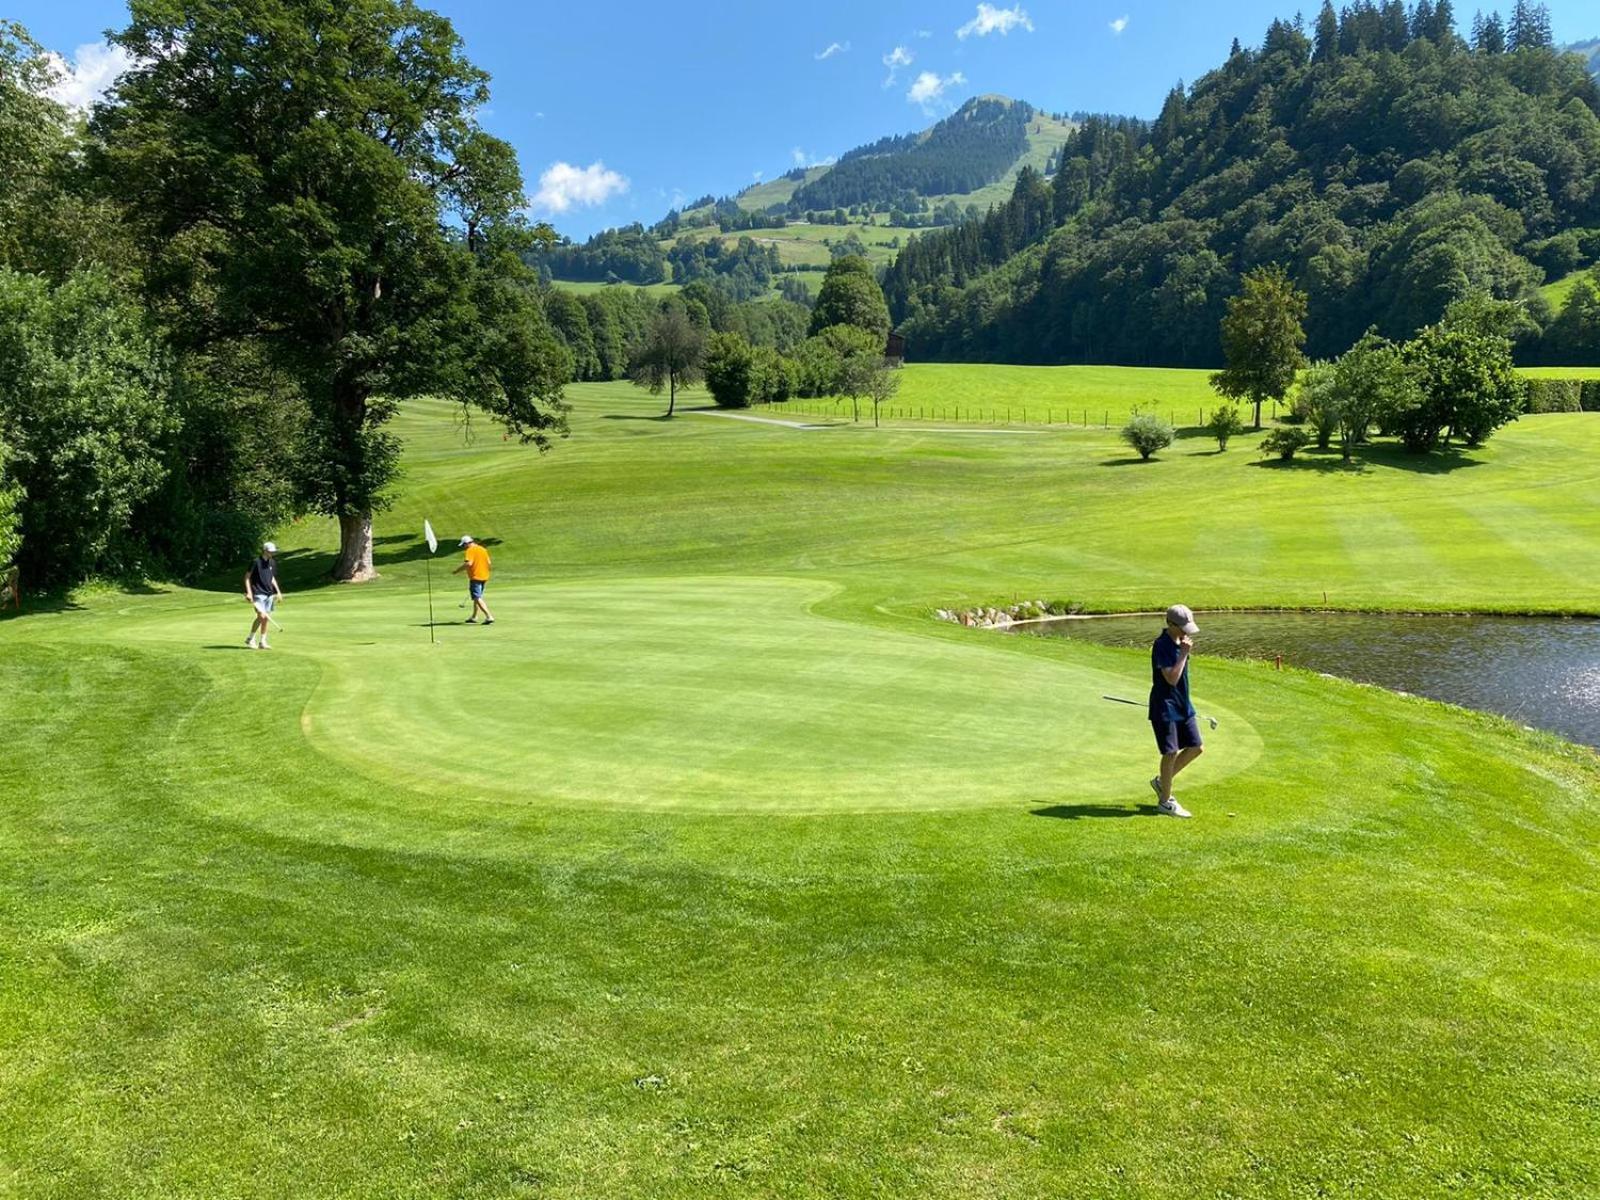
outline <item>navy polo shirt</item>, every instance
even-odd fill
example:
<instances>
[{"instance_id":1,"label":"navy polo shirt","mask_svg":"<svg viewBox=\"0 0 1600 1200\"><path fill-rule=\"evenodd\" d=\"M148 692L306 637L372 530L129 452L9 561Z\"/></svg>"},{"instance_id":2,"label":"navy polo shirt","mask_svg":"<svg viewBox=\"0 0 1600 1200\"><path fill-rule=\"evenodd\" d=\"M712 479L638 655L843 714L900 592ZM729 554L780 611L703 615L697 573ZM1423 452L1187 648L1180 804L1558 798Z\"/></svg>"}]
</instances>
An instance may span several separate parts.
<instances>
[{"instance_id":1,"label":"navy polo shirt","mask_svg":"<svg viewBox=\"0 0 1600 1200\"><path fill-rule=\"evenodd\" d=\"M1177 684L1169 684L1162 671L1178 664L1181 646L1164 631L1158 637L1152 647L1152 685L1149 700L1149 719L1153 722L1183 722L1197 715L1190 699L1190 671L1187 662Z\"/></svg>"}]
</instances>

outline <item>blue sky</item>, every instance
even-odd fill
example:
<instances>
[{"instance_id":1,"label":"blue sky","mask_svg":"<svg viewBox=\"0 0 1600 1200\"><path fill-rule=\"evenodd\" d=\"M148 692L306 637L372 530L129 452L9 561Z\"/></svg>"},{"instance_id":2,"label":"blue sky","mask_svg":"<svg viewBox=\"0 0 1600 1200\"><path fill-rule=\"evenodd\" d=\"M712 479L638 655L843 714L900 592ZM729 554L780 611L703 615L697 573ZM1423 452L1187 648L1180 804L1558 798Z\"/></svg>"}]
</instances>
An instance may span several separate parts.
<instances>
[{"instance_id":1,"label":"blue sky","mask_svg":"<svg viewBox=\"0 0 1600 1200\"><path fill-rule=\"evenodd\" d=\"M759 177L772 179L800 162L819 161L884 135L921 128L975 94L1002 92L1052 111L1090 110L1152 116L1174 81L1193 79L1222 60L1233 37L1257 45L1272 17L1316 10L1318 0L1247 0L1223 5L1185 0L1083 0L982 4L967 0L924 0L920 3L819 0L803 5L703 0L691 6L594 0L573 6L500 0L445 0L435 5L455 22L473 59L493 75L493 97L483 124L518 147L534 214L575 238L636 219L649 223L686 198L733 193ZM79 69L78 95L89 93L116 65L94 46L103 31L124 21L126 8L114 0L11 0L10 15ZM1591 0L1553 0L1550 6L1559 42L1600 37L1600 12ZM1457 1L1463 25L1475 6Z\"/></svg>"}]
</instances>

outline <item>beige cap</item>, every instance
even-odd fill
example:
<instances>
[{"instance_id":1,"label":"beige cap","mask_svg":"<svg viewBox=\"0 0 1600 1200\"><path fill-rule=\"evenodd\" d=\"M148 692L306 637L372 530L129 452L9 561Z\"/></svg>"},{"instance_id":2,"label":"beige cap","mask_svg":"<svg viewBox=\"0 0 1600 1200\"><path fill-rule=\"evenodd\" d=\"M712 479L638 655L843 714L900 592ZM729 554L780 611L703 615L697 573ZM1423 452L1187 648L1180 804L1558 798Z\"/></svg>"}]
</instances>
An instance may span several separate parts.
<instances>
[{"instance_id":1,"label":"beige cap","mask_svg":"<svg viewBox=\"0 0 1600 1200\"><path fill-rule=\"evenodd\" d=\"M1181 627L1186 634L1193 635L1199 633L1199 627L1195 622L1192 610L1187 606L1179 604L1171 606L1167 611L1166 616L1167 625Z\"/></svg>"}]
</instances>

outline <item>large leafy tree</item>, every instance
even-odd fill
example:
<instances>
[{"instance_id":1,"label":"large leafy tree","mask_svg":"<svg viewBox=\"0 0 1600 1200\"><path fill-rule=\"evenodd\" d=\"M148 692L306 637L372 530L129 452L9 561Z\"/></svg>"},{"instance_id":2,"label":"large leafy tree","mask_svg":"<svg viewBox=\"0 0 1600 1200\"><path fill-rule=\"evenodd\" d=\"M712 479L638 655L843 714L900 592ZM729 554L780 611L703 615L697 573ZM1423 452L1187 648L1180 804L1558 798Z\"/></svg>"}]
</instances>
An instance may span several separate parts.
<instances>
[{"instance_id":1,"label":"large leafy tree","mask_svg":"<svg viewBox=\"0 0 1600 1200\"><path fill-rule=\"evenodd\" d=\"M676 392L680 387L692 385L702 379L706 348L706 332L692 321L683 303L668 302L658 310L647 332L635 348L629 362L629 373L633 383L658 395L665 389L669 395L668 419L674 416Z\"/></svg>"},{"instance_id":2,"label":"large leafy tree","mask_svg":"<svg viewBox=\"0 0 1600 1200\"><path fill-rule=\"evenodd\" d=\"M1425 328L1403 348L1404 359L1416 374L1423 401L1400 415L1399 430L1409 450L1432 450L1442 433L1461 437L1469 447L1477 447L1501 426L1517 419L1525 401L1526 386L1514 368L1510 339L1462 326L1453 327L1442 323Z\"/></svg>"},{"instance_id":3,"label":"large leafy tree","mask_svg":"<svg viewBox=\"0 0 1600 1200\"><path fill-rule=\"evenodd\" d=\"M816 334L835 325L847 325L862 329L874 335L882 351L890 326L890 318L882 290L868 261L855 255L836 259L828 269L811 316L811 333Z\"/></svg>"},{"instance_id":4,"label":"large leafy tree","mask_svg":"<svg viewBox=\"0 0 1600 1200\"><path fill-rule=\"evenodd\" d=\"M1382 337L1374 330L1369 330L1335 365L1328 399L1339 436L1344 460L1350 462L1355 447L1366 440L1372 427L1388 419L1399 420L1399 415L1415 411L1424 401L1416 373L1404 360L1400 348Z\"/></svg>"},{"instance_id":5,"label":"large leafy tree","mask_svg":"<svg viewBox=\"0 0 1600 1200\"><path fill-rule=\"evenodd\" d=\"M8 474L8 464L11 454L4 441L0 439L0 573L15 559L21 545L21 533L19 509L23 496L20 486Z\"/></svg>"},{"instance_id":6,"label":"large leafy tree","mask_svg":"<svg viewBox=\"0 0 1600 1200\"><path fill-rule=\"evenodd\" d=\"M341 545L333 574L348 581L372 576L372 523L396 468L398 448L383 426L399 401L422 394L442 395L493 414L513 434L543 450L565 428L561 389L570 366L519 263L521 182L510 148L481 130L474 116L487 97L487 75L469 62L449 21L406 0L132 0L128 27L113 37L137 62L93 121L111 191L125 204L148 259L150 289L180 349L253 338L295 379L313 415L304 454L307 500L340 520Z\"/></svg>"},{"instance_id":7,"label":"large leafy tree","mask_svg":"<svg viewBox=\"0 0 1600 1200\"><path fill-rule=\"evenodd\" d=\"M135 514L166 480L168 469L162 455L163 441L179 427L179 417L169 402L170 364L138 304L101 270L79 271L55 288L42 276L0 269L0 433L12 448L8 471L22 490L23 566L31 578L61 582L139 567L139 540L133 528Z\"/></svg>"},{"instance_id":8,"label":"large leafy tree","mask_svg":"<svg viewBox=\"0 0 1600 1200\"><path fill-rule=\"evenodd\" d=\"M1306 339L1303 323L1307 310L1307 296L1296 288L1283 268L1275 264L1252 271L1244 278L1242 293L1229 301L1222 323L1222 341L1228 367L1212 376L1212 387L1230 399L1244 399L1253 404L1255 429L1262 428L1261 405L1267 400L1280 400L1294 383L1297 373L1306 361L1302 350Z\"/></svg>"}]
</instances>

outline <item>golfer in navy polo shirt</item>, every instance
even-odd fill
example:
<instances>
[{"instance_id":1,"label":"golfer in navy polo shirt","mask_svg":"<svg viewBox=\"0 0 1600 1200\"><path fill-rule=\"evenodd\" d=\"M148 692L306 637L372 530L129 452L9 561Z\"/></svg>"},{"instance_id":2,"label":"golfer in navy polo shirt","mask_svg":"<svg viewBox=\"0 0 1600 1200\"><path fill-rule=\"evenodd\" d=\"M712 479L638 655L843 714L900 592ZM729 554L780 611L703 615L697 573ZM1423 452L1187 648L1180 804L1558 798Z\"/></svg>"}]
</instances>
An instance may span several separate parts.
<instances>
[{"instance_id":1,"label":"golfer in navy polo shirt","mask_svg":"<svg viewBox=\"0 0 1600 1200\"><path fill-rule=\"evenodd\" d=\"M1149 782L1158 797L1160 813L1186 819L1192 815L1179 804L1172 791L1174 778L1204 752L1197 713L1190 699L1189 661L1192 650L1192 636L1200 632L1191 610L1185 605L1175 605L1167 610L1165 628L1152 647L1152 680L1148 714L1161 755L1159 775Z\"/></svg>"}]
</instances>

